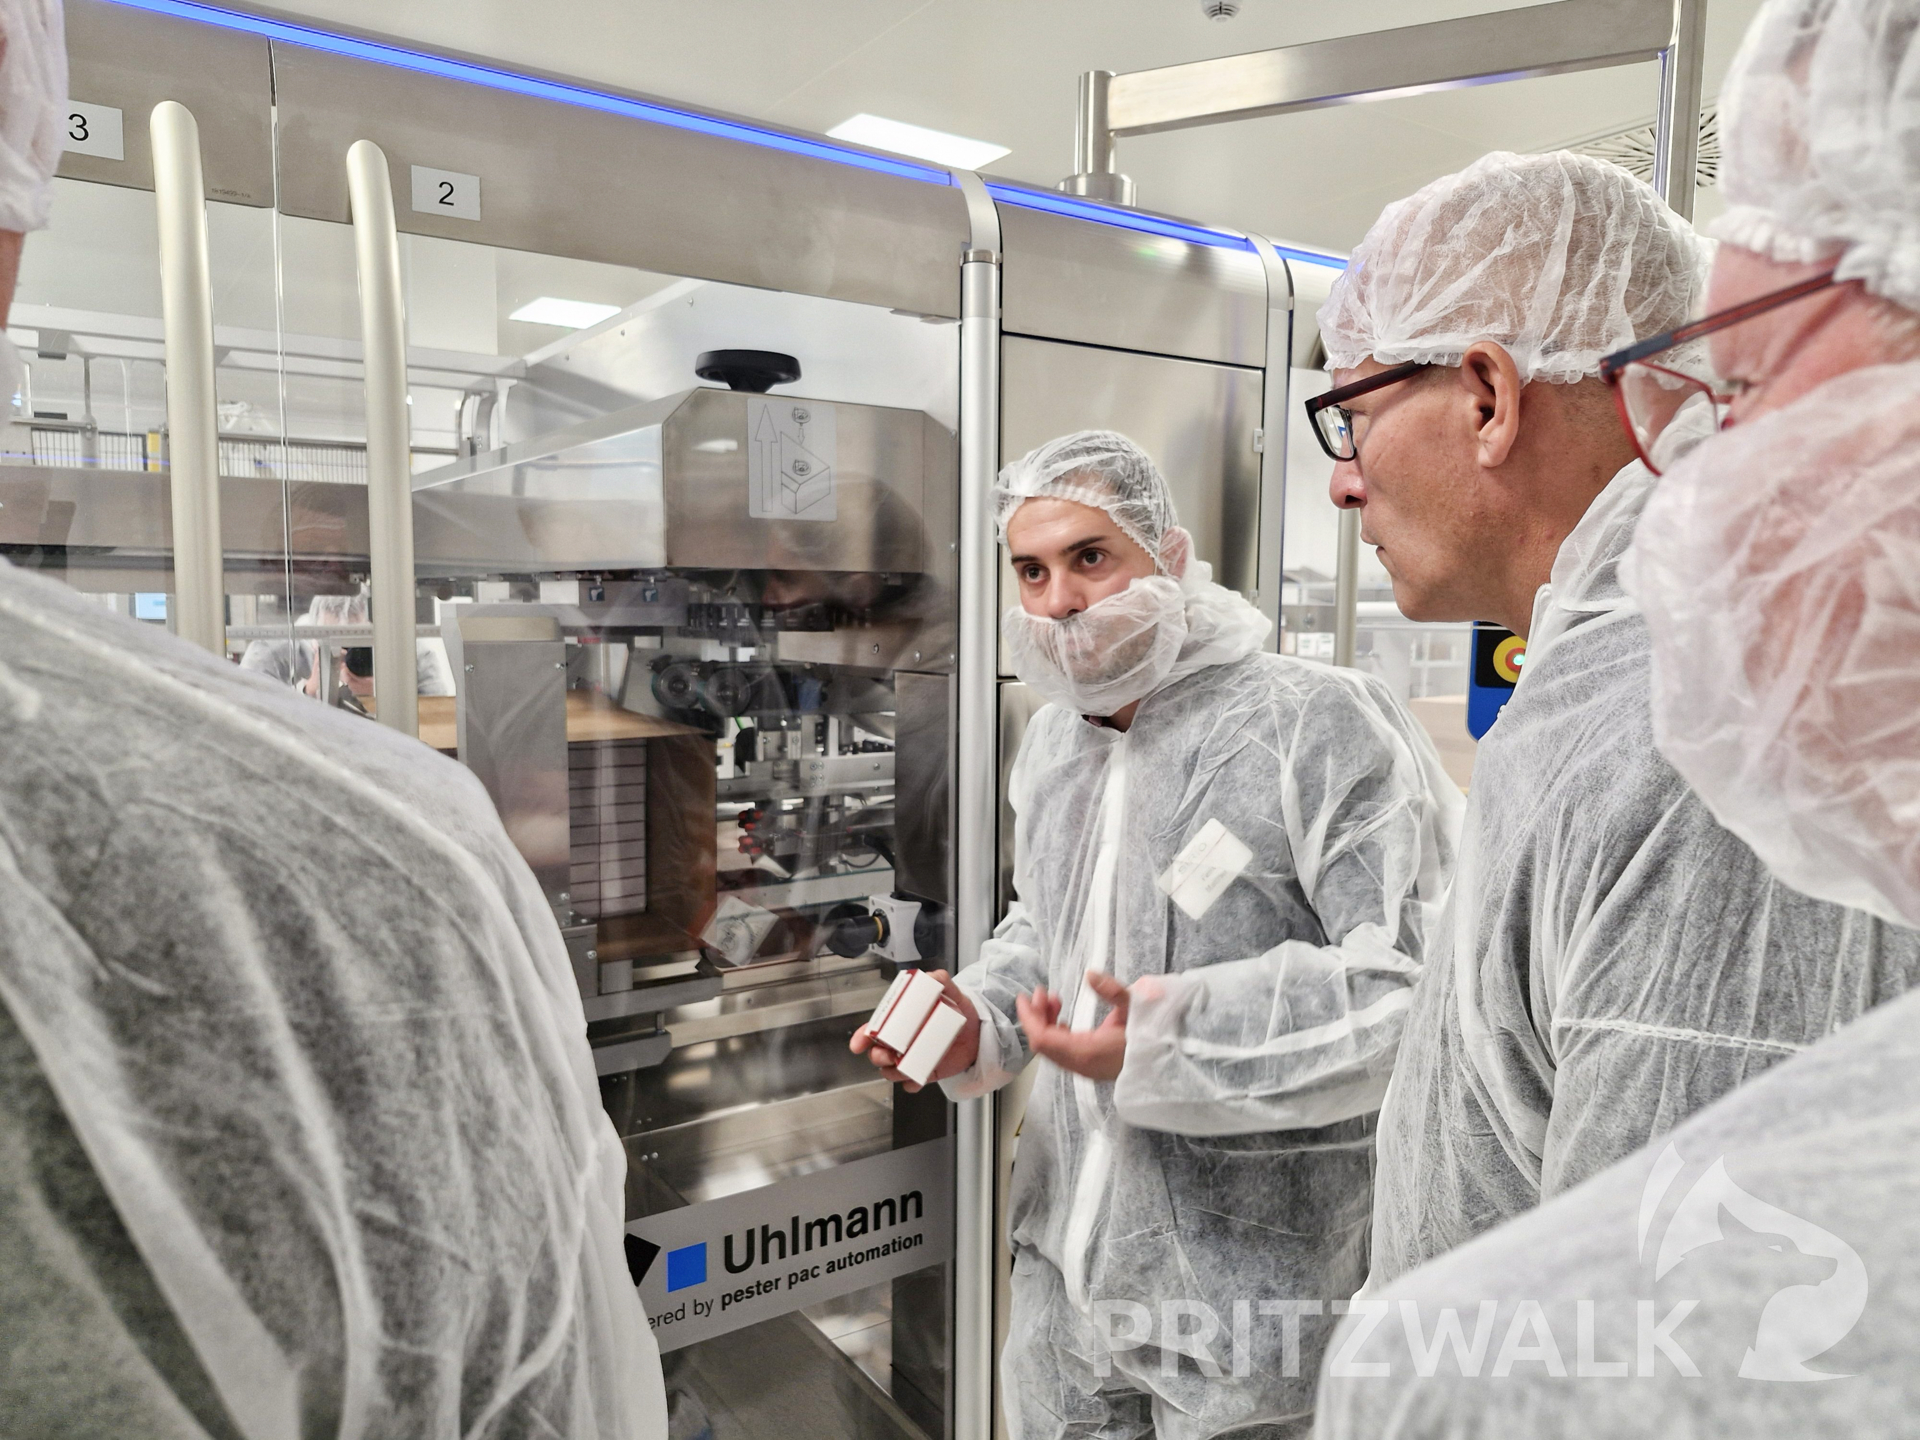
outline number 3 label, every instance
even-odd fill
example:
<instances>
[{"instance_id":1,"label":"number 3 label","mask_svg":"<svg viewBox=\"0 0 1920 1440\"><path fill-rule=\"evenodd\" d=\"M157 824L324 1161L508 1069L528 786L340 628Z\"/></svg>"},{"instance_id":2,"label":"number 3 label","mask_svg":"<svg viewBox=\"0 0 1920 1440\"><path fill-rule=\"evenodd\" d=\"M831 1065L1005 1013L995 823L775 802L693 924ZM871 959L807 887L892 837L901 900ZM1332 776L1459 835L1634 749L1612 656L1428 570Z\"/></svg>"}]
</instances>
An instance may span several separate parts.
<instances>
[{"instance_id":1,"label":"number 3 label","mask_svg":"<svg viewBox=\"0 0 1920 1440\"><path fill-rule=\"evenodd\" d=\"M480 203L480 180L477 176L419 166L411 166L412 209L417 212L477 221L481 218Z\"/></svg>"},{"instance_id":2,"label":"number 3 label","mask_svg":"<svg viewBox=\"0 0 1920 1440\"><path fill-rule=\"evenodd\" d=\"M124 160L122 111L116 108L69 100L65 131L65 148L67 152L120 161Z\"/></svg>"}]
</instances>

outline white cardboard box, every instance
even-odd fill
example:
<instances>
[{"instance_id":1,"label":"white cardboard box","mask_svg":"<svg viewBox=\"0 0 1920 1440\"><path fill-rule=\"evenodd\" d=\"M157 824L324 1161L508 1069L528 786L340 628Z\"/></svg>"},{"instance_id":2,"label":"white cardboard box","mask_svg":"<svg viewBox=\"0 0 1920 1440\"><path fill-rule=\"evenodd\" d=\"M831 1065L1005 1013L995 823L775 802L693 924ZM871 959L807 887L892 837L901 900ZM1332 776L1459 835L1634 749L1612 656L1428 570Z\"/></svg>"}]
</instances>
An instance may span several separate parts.
<instances>
[{"instance_id":1,"label":"white cardboard box","mask_svg":"<svg viewBox=\"0 0 1920 1440\"><path fill-rule=\"evenodd\" d=\"M866 1026L870 1034L877 1035L895 1004L910 982L915 971L907 969L901 969L875 1008Z\"/></svg>"},{"instance_id":2,"label":"white cardboard box","mask_svg":"<svg viewBox=\"0 0 1920 1440\"><path fill-rule=\"evenodd\" d=\"M924 1085L966 1024L966 1018L958 1008L944 1002L937 1004L897 1067L900 1073L915 1083Z\"/></svg>"},{"instance_id":3,"label":"white cardboard box","mask_svg":"<svg viewBox=\"0 0 1920 1440\"><path fill-rule=\"evenodd\" d=\"M897 1054L905 1054L944 993L942 985L925 972L916 970L875 1035L880 1044Z\"/></svg>"}]
</instances>

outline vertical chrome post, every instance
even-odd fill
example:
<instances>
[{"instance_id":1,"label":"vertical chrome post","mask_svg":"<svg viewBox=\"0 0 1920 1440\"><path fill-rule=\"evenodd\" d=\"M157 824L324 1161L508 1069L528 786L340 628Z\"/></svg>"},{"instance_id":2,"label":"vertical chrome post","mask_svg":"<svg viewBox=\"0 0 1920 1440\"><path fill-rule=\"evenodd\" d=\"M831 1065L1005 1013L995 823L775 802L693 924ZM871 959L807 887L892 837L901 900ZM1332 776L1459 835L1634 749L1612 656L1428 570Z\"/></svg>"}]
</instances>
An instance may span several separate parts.
<instances>
[{"instance_id":1,"label":"vertical chrome post","mask_svg":"<svg viewBox=\"0 0 1920 1440\"><path fill-rule=\"evenodd\" d=\"M1333 664L1350 667L1355 664L1357 631L1357 601L1361 513L1358 508L1342 510L1339 516L1338 543L1335 584L1334 649Z\"/></svg>"},{"instance_id":2,"label":"vertical chrome post","mask_svg":"<svg viewBox=\"0 0 1920 1440\"><path fill-rule=\"evenodd\" d=\"M1295 300L1291 273L1285 261L1265 238L1255 235L1250 238L1263 263L1266 278L1268 311L1259 473L1258 547L1253 596L1248 597L1273 623L1269 646L1277 651L1281 647L1285 497L1293 313Z\"/></svg>"},{"instance_id":3,"label":"vertical chrome post","mask_svg":"<svg viewBox=\"0 0 1920 1440\"><path fill-rule=\"evenodd\" d=\"M197 122L191 112L177 102L164 101L152 111L150 123L158 223L164 333L174 580L173 617L175 633L220 655L226 654L215 361L204 184Z\"/></svg>"},{"instance_id":4,"label":"vertical chrome post","mask_svg":"<svg viewBox=\"0 0 1920 1440\"><path fill-rule=\"evenodd\" d=\"M1095 70L1082 73L1079 82L1074 169L1079 174L1112 173L1115 167L1115 144L1108 121L1108 90L1114 72Z\"/></svg>"},{"instance_id":5,"label":"vertical chrome post","mask_svg":"<svg viewBox=\"0 0 1920 1440\"><path fill-rule=\"evenodd\" d=\"M1706 0L1676 0L1674 43L1661 53L1660 97L1656 114L1653 185L1675 212L1690 220L1693 214L1698 160L1698 134L1702 99Z\"/></svg>"},{"instance_id":6,"label":"vertical chrome post","mask_svg":"<svg viewBox=\"0 0 1920 1440\"><path fill-rule=\"evenodd\" d=\"M418 731L414 558L411 494L410 422L407 403L405 319L396 226L387 158L377 145L363 139L352 144L347 155L348 184L354 228L363 342L363 369L366 415L369 536L375 698L379 722L414 736Z\"/></svg>"},{"instance_id":7,"label":"vertical chrome post","mask_svg":"<svg viewBox=\"0 0 1920 1440\"><path fill-rule=\"evenodd\" d=\"M955 784L955 910L958 964L974 960L997 920L994 906L998 827L996 546L987 499L999 465L1001 235L994 204L977 175L954 172L969 204L973 235L961 266L958 732ZM957 1107L954 1368L954 1440L991 1440L994 1426L994 1265L999 1246L994 1208L996 1157L991 1098L964 1102Z\"/></svg>"},{"instance_id":8,"label":"vertical chrome post","mask_svg":"<svg viewBox=\"0 0 1920 1440\"><path fill-rule=\"evenodd\" d=\"M1135 193L1132 178L1116 173L1115 141L1109 122L1108 96L1113 72L1095 69L1080 76L1075 139L1075 173L1059 185L1062 191L1123 205L1132 205Z\"/></svg>"}]
</instances>

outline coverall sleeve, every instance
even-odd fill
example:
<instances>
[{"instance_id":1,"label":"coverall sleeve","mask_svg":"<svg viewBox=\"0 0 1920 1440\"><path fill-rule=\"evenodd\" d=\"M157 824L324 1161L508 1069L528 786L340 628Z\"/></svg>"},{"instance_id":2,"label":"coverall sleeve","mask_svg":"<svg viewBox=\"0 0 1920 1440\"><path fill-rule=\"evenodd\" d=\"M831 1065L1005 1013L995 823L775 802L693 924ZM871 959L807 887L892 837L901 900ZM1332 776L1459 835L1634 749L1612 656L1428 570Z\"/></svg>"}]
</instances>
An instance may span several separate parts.
<instances>
[{"instance_id":1,"label":"coverall sleeve","mask_svg":"<svg viewBox=\"0 0 1920 1440\"><path fill-rule=\"evenodd\" d=\"M955 983L974 1003L982 1018L979 1056L973 1068L940 1082L948 1097L956 1101L980 1097L1009 1083L1032 1058L1014 1006L1017 997L1049 982L1042 932L1024 903L1016 898L975 960L957 972ZM1029 895L1027 815L1030 798L1029 765L1047 716L1044 710L1029 725L1009 776L1008 798L1015 815L1014 880L1016 895Z\"/></svg>"},{"instance_id":2,"label":"coverall sleeve","mask_svg":"<svg viewBox=\"0 0 1920 1440\"><path fill-rule=\"evenodd\" d=\"M1031 1059L1024 1032L1017 1021L1015 998L1047 982L1039 934L1024 906L1016 900L981 951L977 961L960 972L955 983L969 996L982 1016L979 1056L972 1068L941 1082L950 1100L975 1099L1009 1083Z\"/></svg>"},{"instance_id":3,"label":"coverall sleeve","mask_svg":"<svg viewBox=\"0 0 1920 1440\"><path fill-rule=\"evenodd\" d=\"M1246 833L1258 833L1260 810L1279 818L1300 888L1318 919L1326 943L1291 938L1258 953L1134 983L1125 1062L1114 1093L1118 1114L1132 1125L1190 1135L1227 1135L1324 1126L1379 1109L1420 968L1420 943L1450 869L1461 801L1425 734L1376 680L1353 675L1322 685L1279 722L1234 781L1235 803L1247 809Z\"/></svg>"}]
</instances>

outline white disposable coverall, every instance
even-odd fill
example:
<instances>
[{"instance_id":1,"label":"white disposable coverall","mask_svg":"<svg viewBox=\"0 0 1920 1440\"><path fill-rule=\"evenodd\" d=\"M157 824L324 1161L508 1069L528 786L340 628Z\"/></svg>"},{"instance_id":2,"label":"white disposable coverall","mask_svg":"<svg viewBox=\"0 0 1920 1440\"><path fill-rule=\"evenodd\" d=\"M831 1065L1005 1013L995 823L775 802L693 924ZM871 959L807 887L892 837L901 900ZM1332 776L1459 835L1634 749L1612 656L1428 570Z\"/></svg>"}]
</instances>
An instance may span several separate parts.
<instances>
[{"instance_id":1,"label":"white disposable coverall","mask_svg":"<svg viewBox=\"0 0 1920 1440\"><path fill-rule=\"evenodd\" d=\"M1691 1117L1669 1135L1573 1190L1359 1300L1329 1350L1315 1433L1323 1440L1649 1440L1802 1440L1815 1435L1880 1440L1912 1436L1920 1399L1914 1337L1920 1333L1920 1208L1914 1205L1914 1157L1920 1153L1920 994L1909 994L1864 1017Z\"/></svg>"},{"instance_id":2,"label":"white disposable coverall","mask_svg":"<svg viewBox=\"0 0 1920 1440\"><path fill-rule=\"evenodd\" d=\"M944 1084L959 1099L1006 1083L1030 1058L1014 999L1042 984L1068 998L1075 1029L1097 1023L1097 999L1082 976L1096 966L1135 986L1124 1066L1116 1084L1096 1084L1048 1064L1035 1083L1021 1132L1010 1219L1015 1268L1004 1390L1014 1440L1075 1436L1283 1435L1305 1430L1326 1319L1305 1318L1288 1365L1286 1323L1258 1315L1259 1302L1344 1299L1365 1277L1374 1118L1419 964L1421 936L1443 885L1461 802L1424 733L1375 678L1249 649L1190 675L1147 697L1124 734L1050 704L1030 722L1011 777L1018 901L958 982L983 1013L978 1065ZM1243 870L1196 920L1172 903L1154 882L1212 820L1252 851ZM1145 1307L1140 1343L1109 1345L1136 1328L1125 1307ZM1236 1301L1249 1307L1244 1339L1234 1336Z\"/></svg>"},{"instance_id":3,"label":"white disposable coverall","mask_svg":"<svg viewBox=\"0 0 1920 1440\"><path fill-rule=\"evenodd\" d=\"M279 1440L297 1435L657 1437L667 1427L658 1356L622 1258L624 1151L600 1107L577 991L551 912L472 774L396 733L327 708L0 563L0 1313L0 1405L9 1435L110 1434Z\"/></svg>"},{"instance_id":4,"label":"white disposable coverall","mask_svg":"<svg viewBox=\"0 0 1920 1440\"><path fill-rule=\"evenodd\" d=\"M1776 880L1747 846L1719 824L1652 744L1647 623L1620 587L1617 568L1654 481L1637 461L1616 476L1563 544L1535 608L1526 667L1512 698L1480 745L1453 889L1434 937L1380 1122L1370 1295L1376 1286L1571 1187L1669 1130L1684 1117L1920 980L1920 934L1803 895Z\"/></svg>"}]
</instances>

